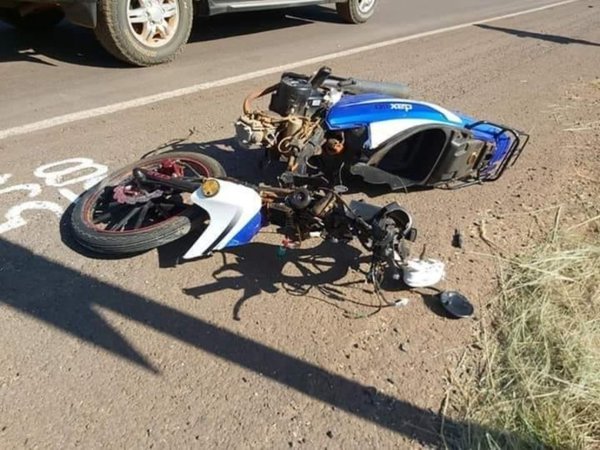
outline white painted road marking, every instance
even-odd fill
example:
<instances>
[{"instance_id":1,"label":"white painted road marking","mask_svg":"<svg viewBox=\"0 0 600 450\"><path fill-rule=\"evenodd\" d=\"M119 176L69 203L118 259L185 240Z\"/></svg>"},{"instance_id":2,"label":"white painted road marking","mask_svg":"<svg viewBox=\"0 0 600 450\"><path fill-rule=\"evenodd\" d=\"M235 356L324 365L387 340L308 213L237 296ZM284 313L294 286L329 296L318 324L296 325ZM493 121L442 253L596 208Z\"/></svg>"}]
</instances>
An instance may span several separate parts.
<instances>
[{"instance_id":1,"label":"white painted road marking","mask_svg":"<svg viewBox=\"0 0 600 450\"><path fill-rule=\"evenodd\" d=\"M46 186L57 188L59 193L72 204L80 195L63 186L83 184L85 190L105 177L108 172L108 167L97 163L89 158L72 158L43 165L34 170L34 176L43 179ZM23 217L22 212L36 210L51 211L60 218L64 211L63 207L57 203L46 201L28 201L23 203L10 207L4 216L5 222L0 221L0 234L19 228L28 224L28 220ZM28 197L36 197L42 193L42 186L37 183L24 183L26 184L13 185L0 189L0 194L7 194L17 191L29 191ZM0 174L0 185L4 185L11 178L13 174ZM67 178L70 174L72 178ZM58 170L50 170L58 168Z\"/></svg>"},{"instance_id":2,"label":"white painted road marking","mask_svg":"<svg viewBox=\"0 0 600 450\"><path fill-rule=\"evenodd\" d=\"M565 0L556 3L481 20L473 21L452 26L406 36L329 54L319 56L288 64L277 66L209 82L200 83L187 87L104 106L67 114L11 128L0 130L0 140L78 121L93 118L147 105L174 98L192 94L209 89L230 85L278 73L295 69L302 66L320 63L333 59L350 56L426 37L463 29L478 24L483 24L533 13L576 2L581 0Z\"/></svg>"}]
</instances>

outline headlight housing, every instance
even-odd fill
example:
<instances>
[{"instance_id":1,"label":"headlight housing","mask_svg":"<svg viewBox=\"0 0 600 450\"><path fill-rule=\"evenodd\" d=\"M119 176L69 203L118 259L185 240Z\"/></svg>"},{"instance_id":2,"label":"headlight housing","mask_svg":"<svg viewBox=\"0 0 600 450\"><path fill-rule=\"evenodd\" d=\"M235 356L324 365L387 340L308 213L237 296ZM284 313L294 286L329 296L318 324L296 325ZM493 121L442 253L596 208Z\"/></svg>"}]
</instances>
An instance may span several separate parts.
<instances>
[{"instance_id":1,"label":"headlight housing","mask_svg":"<svg viewBox=\"0 0 600 450\"><path fill-rule=\"evenodd\" d=\"M207 178L209 179L204 180L201 187L202 192L204 196L208 198L213 197L219 193L220 189L220 185L217 179L211 178Z\"/></svg>"}]
</instances>

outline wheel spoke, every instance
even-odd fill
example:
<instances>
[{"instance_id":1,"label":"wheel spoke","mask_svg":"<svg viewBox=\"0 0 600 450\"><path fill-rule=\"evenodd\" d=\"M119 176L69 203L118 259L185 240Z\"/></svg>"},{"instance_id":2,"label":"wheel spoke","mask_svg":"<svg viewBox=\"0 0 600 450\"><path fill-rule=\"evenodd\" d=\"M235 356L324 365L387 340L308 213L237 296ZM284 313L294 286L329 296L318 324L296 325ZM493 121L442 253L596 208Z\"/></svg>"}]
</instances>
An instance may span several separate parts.
<instances>
[{"instance_id":1,"label":"wheel spoke","mask_svg":"<svg viewBox=\"0 0 600 450\"><path fill-rule=\"evenodd\" d=\"M152 24L150 24L146 22L142 31L142 35L143 39L147 42L151 41L152 39L156 34L156 26Z\"/></svg>"},{"instance_id":2,"label":"wheel spoke","mask_svg":"<svg viewBox=\"0 0 600 450\"><path fill-rule=\"evenodd\" d=\"M183 199L175 197L172 197L168 198L164 198L160 199L160 205L172 207L175 206L188 206L183 200Z\"/></svg>"},{"instance_id":3,"label":"wheel spoke","mask_svg":"<svg viewBox=\"0 0 600 450\"><path fill-rule=\"evenodd\" d=\"M135 9L130 9L128 12L128 18L129 22L133 24L136 23L145 23L148 21L148 17L145 8L137 8Z\"/></svg>"},{"instance_id":4,"label":"wheel spoke","mask_svg":"<svg viewBox=\"0 0 600 450\"><path fill-rule=\"evenodd\" d=\"M360 11L364 13L367 13L372 8L374 4L374 0L361 0L358 6Z\"/></svg>"},{"instance_id":5,"label":"wheel spoke","mask_svg":"<svg viewBox=\"0 0 600 450\"><path fill-rule=\"evenodd\" d=\"M112 216L113 212L109 211L98 216L92 220L92 223L95 224L99 224L104 222L109 219Z\"/></svg>"},{"instance_id":6,"label":"wheel spoke","mask_svg":"<svg viewBox=\"0 0 600 450\"><path fill-rule=\"evenodd\" d=\"M162 202L157 204L157 205L163 212L170 213L177 205L178 204L165 202L164 201Z\"/></svg>"},{"instance_id":7,"label":"wheel spoke","mask_svg":"<svg viewBox=\"0 0 600 450\"><path fill-rule=\"evenodd\" d=\"M117 202L111 202L103 208L96 209L93 214L100 213L97 216L92 218L92 223L99 224L110 220L115 214L120 212L123 208L128 205L121 204Z\"/></svg>"},{"instance_id":8,"label":"wheel spoke","mask_svg":"<svg viewBox=\"0 0 600 450\"><path fill-rule=\"evenodd\" d=\"M175 3L166 3L162 5L162 7L164 12L163 15L164 18L169 18L175 16L177 13L177 7Z\"/></svg>"},{"instance_id":9,"label":"wheel spoke","mask_svg":"<svg viewBox=\"0 0 600 450\"><path fill-rule=\"evenodd\" d=\"M142 225L146 217L152 203L150 202L146 202L148 203L145 203L139 215L134 226L134 229L139 229Z\"/></svg>"},{"instance_id":10,"label":"wheel spoke","mask_svg":"<svg viewBox=\"0 0 600 450\"><path fill-rule=\"evenodd\" d=\"M167 218L169 217L163 206L162 202L161 204L155 204L155 211L156 211L158 215L162 216L163 218Z\"/></svg>"},{"instance_id":11,"label":"wheel spoke","mask_svg":"<svg viewBox=\"0 0 600 450\"><path fill-rule=\"evenodd\" d=\"M180 164L191 171L192 172L199 178L205 178L206 176L200 173L194 168L189 164L185 162L181 161L179 161Z\"/></svg>"},{"instance_id":12,"label":"wheel spoke","mask_svg":"<svg viewBox=\"0 0 600 450\"><path fill-rule=\"evenodd\" d=\"M164 39L168 37L169 32L169 28L167 23L163 20L161 24L156 26L156 30L159 36Z\"/></svg>"},{"instance_id":13,"label":"wheel spoke","mask_svg":"<svg viewBox=\"0 0 600 450\"><path fill-rule=\"evenodd\" d=\"M130 211L116 224L107 229L110 231L117 231L126 226L129 221L140 211L141 207L135 207Z\"/></svg>"}]
</instances>

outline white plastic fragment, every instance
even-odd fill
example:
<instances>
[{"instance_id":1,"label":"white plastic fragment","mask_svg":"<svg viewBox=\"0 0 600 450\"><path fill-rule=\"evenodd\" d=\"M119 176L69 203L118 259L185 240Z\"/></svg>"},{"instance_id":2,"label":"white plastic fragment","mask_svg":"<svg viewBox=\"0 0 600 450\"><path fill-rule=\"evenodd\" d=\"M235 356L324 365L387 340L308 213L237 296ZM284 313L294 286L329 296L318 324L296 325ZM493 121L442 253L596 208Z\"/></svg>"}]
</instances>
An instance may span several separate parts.
<instances>
[{"instance_id":1,"label":"white plastic fragment","mask_svg":"<svg viewBox=\"0 0 600 450\"><path fill-rule=\"evenodd\" d=\"M404 283L410 287L416 288L433 286L441 281L445 275L445 264L439 260L429 259L422 260L412 259L407 261L403 267L403 277Z\"/></svg>"},{"instance_id":2,"label":"white plastic fragment","mask_svg":"<svg viewBox=\"0 0 600 450\"><path fill-rule=\"evenodd\" d=\"M410 302L410 299L408 298L401 298L394 303L394 306L399 308L408 306Z\"/></svg>"}]
</instances>

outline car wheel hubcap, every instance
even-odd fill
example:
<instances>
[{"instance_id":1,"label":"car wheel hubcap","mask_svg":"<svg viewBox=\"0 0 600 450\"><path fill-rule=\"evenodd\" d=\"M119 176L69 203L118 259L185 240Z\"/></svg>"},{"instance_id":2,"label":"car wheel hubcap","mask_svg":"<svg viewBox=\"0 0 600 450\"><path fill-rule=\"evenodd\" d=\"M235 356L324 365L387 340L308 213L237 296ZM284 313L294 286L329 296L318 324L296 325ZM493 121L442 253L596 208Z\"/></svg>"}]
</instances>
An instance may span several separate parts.
<instances>
[{"instance_id":1,"label":"car wheel hubcap","mask_svg":"<svg viewBox=\"0 0 600 450\"><path fill-rule=\"evenodd\" d=\"M176 0L128 0L128 22L129 28L136 40L148 47L161 47L168 43L174 36L177 29L179 18L179 6Z\"/></svg>"},{"instance_id":2,"label":"car wheel hubcap","mask_svg":"<svg viewBox=\"0 0 600 450\"><path fill-rule=\"evenodd\" d=\"M363 13L368 13L373 7L375 3L375 0L360 0L359 3L358 7L360 12Z\"/></svg>"}]
</instances>

